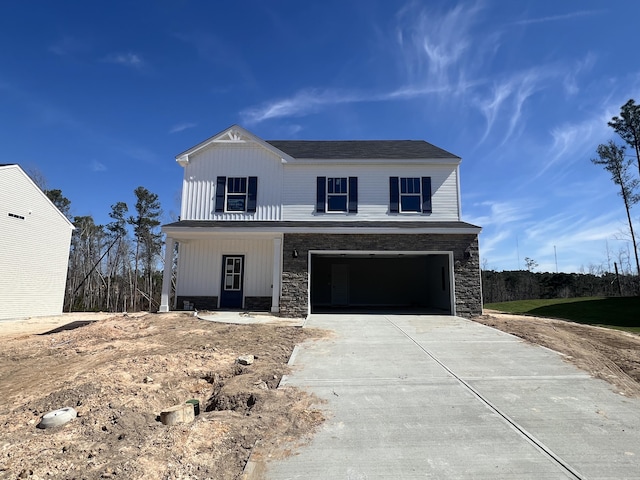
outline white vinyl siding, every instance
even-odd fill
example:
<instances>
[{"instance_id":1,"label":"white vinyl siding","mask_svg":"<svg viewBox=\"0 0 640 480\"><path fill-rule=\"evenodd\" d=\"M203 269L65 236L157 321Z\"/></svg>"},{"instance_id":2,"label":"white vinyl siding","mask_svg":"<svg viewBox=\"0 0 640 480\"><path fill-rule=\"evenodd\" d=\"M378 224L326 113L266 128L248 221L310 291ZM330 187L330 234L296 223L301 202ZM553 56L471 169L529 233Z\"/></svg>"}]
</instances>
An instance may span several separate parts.
<instances>
[{"instance_id":1,"label":"white vinyl siding","mask_svg":"<svg viewBox=\"0 0 640 480\"><path fill-rule=\"evenodd\" d=\"M273 277L273 238L262 238L248 239L244 236L236 236L219 234L213 239L179 241L179 266L177 274L177 295L202 296L219 296L222 274L222 255L245 255L244 296L272 296L271 288Z\"/></svg>"},{"instance_id":2,"label":"white vinyl siding","mask_svg":"<svg viewBox=\"0 0 640 480\"><path fill-rule=\"evenodd\" d=\"M333 177L358 177L358 214L339 216L340 220L349 221L375 220L382 221L406 221L408 217L400 215L389 215L389 177L431 177L432 203L432 214L412 217L410 221L459 221L458 190L457 178L458 168L454 165L418 165L396 164L391 161L388 165L337 165L333 164L324 166L319 164L307 165L286 164L284 171L284 183L286 187L283 192L283 220L292 221L299 220L336 221L336 215L317 215L316 210L316 178L320 176Z\"/></svg>"},{"instance_id":3,"label":"white vinyl siding","mask_svg":"<svg viewBox=\"0 0 640 480\"><path fill-rule=\"evenodd\" d=\"M182 197L181 220L281 220L282 165L281 160L264 149L256 145L246 144L220 144L206 148L190 157L189 164L185 166ZM216 183L218 176L233 177L245 177L254 176L258 178L256 213L238 212L215 212Z\"/></svg>"},{"instance_id":4,"label":"white vinyl siding","mask_svg":"<svg viewBox=\"0 0 640 480\"><path fill-rule=\"evenodd\" d=\"M72 226L19 167L15 166L0 167L0 319L62 315Z\"/></svg>"}]
</instances>

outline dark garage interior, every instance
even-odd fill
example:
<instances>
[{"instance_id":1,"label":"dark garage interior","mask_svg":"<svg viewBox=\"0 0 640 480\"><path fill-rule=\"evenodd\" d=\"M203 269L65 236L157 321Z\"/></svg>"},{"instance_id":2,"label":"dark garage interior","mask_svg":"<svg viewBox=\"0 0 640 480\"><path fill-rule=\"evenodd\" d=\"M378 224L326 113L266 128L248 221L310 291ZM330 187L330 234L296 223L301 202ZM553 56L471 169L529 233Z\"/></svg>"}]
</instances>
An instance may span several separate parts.
<instances>
[{"instance_id":1,"label":"dark garage interior","mask_svg":"<svg viewBox=\"0 0 640 480\"><path fill-rule=\"evenodd\" d=\"M435 254L365 253L311 254L310 287L311 313L329 312L340 313L360 311L381 311L399 313L452 314L451 279L449 260L449 255L440 253Z\"/></svg>"}]
</instances>

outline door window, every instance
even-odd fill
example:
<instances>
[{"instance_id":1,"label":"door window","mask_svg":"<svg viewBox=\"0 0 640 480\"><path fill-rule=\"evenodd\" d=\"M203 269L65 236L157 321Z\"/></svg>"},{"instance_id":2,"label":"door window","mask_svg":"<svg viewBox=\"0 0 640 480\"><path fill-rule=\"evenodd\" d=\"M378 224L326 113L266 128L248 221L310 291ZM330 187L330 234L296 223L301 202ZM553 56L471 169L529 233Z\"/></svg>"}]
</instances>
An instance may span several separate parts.
<instances>
[{"instance_id":1,"label":"door window","mask_svg":"<svg viewBox=\"0 0 640 480\"><path fill-rule=\"evenodd\" d=\"M228 291L237 291L241 290L242 261L242 257L227 257L225 260L225 274L224 289Z\"/></svg>"}]
</instances>

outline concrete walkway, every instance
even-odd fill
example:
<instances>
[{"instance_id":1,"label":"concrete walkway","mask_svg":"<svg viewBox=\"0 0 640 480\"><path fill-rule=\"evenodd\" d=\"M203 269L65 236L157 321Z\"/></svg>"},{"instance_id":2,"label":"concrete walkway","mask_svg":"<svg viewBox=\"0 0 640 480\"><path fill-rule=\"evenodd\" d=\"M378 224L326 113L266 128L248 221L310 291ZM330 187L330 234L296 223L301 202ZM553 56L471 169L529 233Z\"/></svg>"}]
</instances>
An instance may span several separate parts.
<instances>
[{"instance_id":1,"label":"concrete walkway","mask_svg":"<svg viewBox=\"0 0 640 480\"><path fill-rule=\"evenodd\" d=\"M268 313L260 312L230 311L221 310L213 312L194 312L197 319L219 323L240 324L276 324L292 326L303 326L304 320L297 318L278 317Z\"/></svg>"},{"instance_id":2,"label":"concrete walkway","mask_svg":"<svg viewBox=\"0 0 640 480\"><path fill-rule=\"evenodd\" d=\"M303 388L324 399L327 420L309 444L288 458L267 463L266 479L415 479L640 479L640 400L622 397L609 384L592 378L566 362L555 352L528 344L507 334L458 317L402 315L311 315L305 326L334 330L337 334L331 339L305 343L295 351L291 361L295 372L282 383ZM246 471L251 479L251 463Z\"/></svg>"}]
</instances>

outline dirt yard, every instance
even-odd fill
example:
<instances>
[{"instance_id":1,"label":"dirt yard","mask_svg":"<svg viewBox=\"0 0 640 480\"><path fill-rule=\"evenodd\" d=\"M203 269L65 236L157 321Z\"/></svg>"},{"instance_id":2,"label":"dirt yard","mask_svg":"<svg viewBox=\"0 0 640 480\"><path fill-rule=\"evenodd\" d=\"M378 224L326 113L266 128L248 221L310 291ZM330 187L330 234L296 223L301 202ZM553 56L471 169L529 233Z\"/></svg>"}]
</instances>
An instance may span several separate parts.
<instances>
[{"instance_id":1,"label":"dirt yard","mask_svg":"<svg viewBox=\"0 0 640 480\"><path fill-rule=\"evenodd\" d=\"M130 315L84 314L53 318L0 323L0 479L30 478L35 479L239 479L250 454L261 461L273 456L290 454L305 443L323 420L319 400L295 388L276 389L295 344L320 339L329 332L305 330L285 324L230 325L203 321L183 313ZM488 312L475 320L563 353L568 361L611 383L622 395L640 396L640 336L560 321ZM201 413L193 423L165 427L159 420L160 411L193 398L200 401ZM44 413L64 407L75 407L79 416L62 426L44 430L35 428ZM255 355L255 363L244 367L236 361L240 355ZM96 320L72 330L56 329L71 321L80 326L88 320Z\"/></svg>"},{"instance_id":2,"label":"dirt yard","mask_svg":"<svg viewBox=\"0 0 640 480\"><path fill-rule=\"evenodd\" d=\"M66 321L103 318L75 329L42 334L32 332L62 325L61 318L0 323L0 479L30 478L99 479L235 479L240 477L252 449L263 456L304 443L323 420L318 401L304 392L291 388L276 390L280 378L288 371L287 362L295 345L323 333L280 324L232 325L203 321L186 314L172 313L123 316L110 315L65 317ZM159 420L159 412L190 399L200 400L201 414L191 423L165 427ZM65 425L43 430L36 427L44 413L65 407L74 407L79 416ZM244 366L237 362L239 355L255 355L254 364Z\"/></svg>"},{"instance_id":3,"label":"dirt yard","mask_svg":"<svg viewBox=\"0 0 640 480\"><path fill-rule=\"evenodd\" d=\"M596 377L611 383L620 394L633 397L640 397L640 336L625 332L552 319L506 314L485 309L484 315L473 320L517 336L529 342L547 347L563 354L567 360Z\"/></svg>"}]
</instances>

